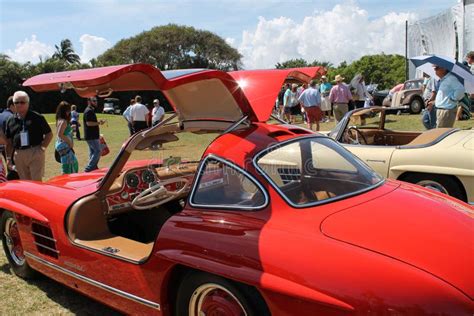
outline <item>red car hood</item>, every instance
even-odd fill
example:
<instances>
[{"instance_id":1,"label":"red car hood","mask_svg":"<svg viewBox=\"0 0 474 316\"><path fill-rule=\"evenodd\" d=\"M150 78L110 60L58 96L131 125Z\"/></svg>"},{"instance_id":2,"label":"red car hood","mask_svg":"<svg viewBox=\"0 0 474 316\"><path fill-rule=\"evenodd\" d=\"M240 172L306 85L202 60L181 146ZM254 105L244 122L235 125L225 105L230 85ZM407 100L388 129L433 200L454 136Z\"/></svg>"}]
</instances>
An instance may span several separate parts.
<instances>
[{"instance_id":1,"label":"red car hood","mask_svg":"<svg viewBox=\"0 0 474 316\"><path fill-rule=\"evenodd\" d=\"M47 184L60 186L72 188L82 188L88 186L93 186L96 188L101 179L104 177L108 169L104 168L105 169L99 169L93 172L85 173L80 173L64 175L59 176L51 178L46 182Z\"/></svg>"},{"instance_id":2,"label":"red car hood","mask_svg":"<svg viewBox=\"0 0 474 316\"><path fill-rule=\"evenodd\" d=\"M391 257L428 272L449 283L473 299L474 295L474 209L470 206L439 194L429 192L416 186L403 184L400 188L376 199L333 214L324 220L321 227L324 234L332 238Z\"/></svg>"}]
</instances>

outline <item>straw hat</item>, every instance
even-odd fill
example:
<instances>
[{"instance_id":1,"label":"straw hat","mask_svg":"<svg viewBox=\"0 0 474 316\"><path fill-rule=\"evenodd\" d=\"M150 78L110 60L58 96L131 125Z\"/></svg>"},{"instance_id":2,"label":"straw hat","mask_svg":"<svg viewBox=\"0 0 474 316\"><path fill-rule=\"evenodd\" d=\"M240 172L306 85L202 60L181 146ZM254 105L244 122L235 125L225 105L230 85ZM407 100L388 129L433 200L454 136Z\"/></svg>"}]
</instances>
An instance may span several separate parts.
<instances>
[{"instance_id":1,"label":"straw hat","mask_svg":"<svg viewBox=\"0 0 474 316\"><path fill-rule=\"evenodd\" d=\"M328 78L324 75L320 77L322 78L320 79L326 79Z\"/></svg>"},{"instance_id":2,"label":"straw hat","mask_svg":"<svg viewBox=\"0 0 474 316\"><path fill-rule=\"evenodd\" d=\"M335 81L338 82L342 81L346 78L344 78L340 75L339 74L335 76Z\"/></svg>"},{"instance_id":3,"label":"straw hat","mask_svg":"<svg viewBox=\"0 0 474 316\"><path fill-rule=\"evenodd\" d=\"M292 88L297 88L298 86L298 84L294 83L292 84Z\"/></svg>"}]
</instances>

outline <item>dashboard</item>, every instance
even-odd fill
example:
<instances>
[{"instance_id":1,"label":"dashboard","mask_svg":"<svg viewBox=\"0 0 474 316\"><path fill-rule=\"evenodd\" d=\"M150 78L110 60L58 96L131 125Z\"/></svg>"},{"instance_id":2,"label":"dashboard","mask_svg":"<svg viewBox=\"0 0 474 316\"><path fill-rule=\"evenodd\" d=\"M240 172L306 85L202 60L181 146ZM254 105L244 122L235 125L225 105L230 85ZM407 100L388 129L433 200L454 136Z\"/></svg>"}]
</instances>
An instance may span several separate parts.
<instances>
[{"instance_id":1,"label":"dashboard","mask_svg":"<svg viewBox=\"0 0 474 316\"><path fill-rule=\"evenodd\" d=\"M184 177L191 183L197 170L198 163L184 163L168 167L164 167L160 165L156 166L149 166L130 169L122 173L115 181L106 197L107 207L109 212L117 212L131 209L131 204L134 198L139 194L150 187L159 184L160 181ZM171 183L165 186L168 191L176 191L182 189L183 183ZM186 195L190 190L186 190Z\"/></svg>"}]
</instances>

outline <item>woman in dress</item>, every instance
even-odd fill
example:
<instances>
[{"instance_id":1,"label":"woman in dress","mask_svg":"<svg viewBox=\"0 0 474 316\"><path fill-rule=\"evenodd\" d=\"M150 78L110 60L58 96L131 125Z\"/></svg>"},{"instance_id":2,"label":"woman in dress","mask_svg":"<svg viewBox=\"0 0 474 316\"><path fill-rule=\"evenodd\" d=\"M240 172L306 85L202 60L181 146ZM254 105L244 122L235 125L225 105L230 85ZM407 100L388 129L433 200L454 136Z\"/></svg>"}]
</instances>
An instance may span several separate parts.
<instances>
[{"instance_id":1,"label":"woman in dress","mask_svg":"<svg viewBox=\"0 0 474 316\"><path fill-rule=\"evenodd\" d=\"M70 123L71 115L71 105L67 102L63 101L57 106L56 117L57 139L55 145L55 149L58 153L60 157L61 168L63 174L78 173L78 162L75 154L73 150L73 131Z\"/></svg>"}]
</instances>

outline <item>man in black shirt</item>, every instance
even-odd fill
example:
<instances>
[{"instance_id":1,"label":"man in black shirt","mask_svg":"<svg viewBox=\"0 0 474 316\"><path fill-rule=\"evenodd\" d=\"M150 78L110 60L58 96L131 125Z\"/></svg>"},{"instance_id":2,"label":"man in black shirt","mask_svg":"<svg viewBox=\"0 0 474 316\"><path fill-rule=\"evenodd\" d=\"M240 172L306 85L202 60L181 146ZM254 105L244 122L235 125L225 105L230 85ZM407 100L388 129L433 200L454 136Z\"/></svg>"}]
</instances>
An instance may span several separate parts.
<instances>
[{"instance_id":1,"label":"man in black shirt","mask_svg":"<svg viewBox=\"0 0 474 316\"><path fill-rule=\"evenodd\" d=\"M102 120L98 121L95 113L95 109L97 106L97 99L94 97L88 99L88 105L83 115L84 131L85 136L84 139L86 140L89 147L89 160L88 164L85 168L85 172L89 172L98 169L98 163L100 159L101 153L101 147L99 139L100 135L99 125L101 125L106 121Z\"/></svg>"},{"instance_id":2,"label":"man in black shirt","mask_svg":"<svg viewBox=\"0 0 474 316\"><path fill-rule=\"evenodd\" d=\"M42 115L29 109L29 95L22 91L17 91L13 96L13 101L15 106L16 114L8 119L5 130L5 135L7 139L7 164L11 166L11 154L14 149L14 159L17 171L21 180L32 180L41 181L44 175L45 161L45 151L52 139L53 135L47 122Z\"/></svg>"}]
</instances>

